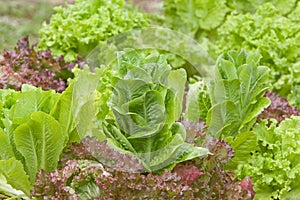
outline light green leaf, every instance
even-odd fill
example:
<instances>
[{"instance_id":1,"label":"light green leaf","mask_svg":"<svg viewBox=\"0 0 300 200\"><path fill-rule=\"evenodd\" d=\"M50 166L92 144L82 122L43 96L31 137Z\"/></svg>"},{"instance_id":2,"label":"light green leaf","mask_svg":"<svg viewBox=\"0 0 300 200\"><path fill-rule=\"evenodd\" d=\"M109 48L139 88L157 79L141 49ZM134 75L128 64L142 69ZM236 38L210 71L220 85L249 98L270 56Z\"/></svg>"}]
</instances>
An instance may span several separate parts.
<instances>
[{"instance_id":1,"label":"light green leaf","mask_svg":"<svg viewBox=\"0 0 300 200\"><path fill-rule=\"evenodd\" d=\"M237 71L237 67L235 62L239 62L235 60L225 60L225 59L221 57L218 61L217 64L218 76L223 79L236 79L238 78ZM234 59L231 57L227 58L230 59ZM233 52L228 52L228 54L232 53Z\"/></svg>"},{"instance_id":2,"label":"light green leaf","mask_svg":"<svg viewBox=\"0 0 300 200\"><path fill-rule=\"evenodd\" d=\"M12 146L9 139L8 135L4 133L4 132L1 128L0 131L0 160L5 160L10 158L15 156L14 155L14 154Z\"/></svg>"},{"instance_id":3,"label":"light green leaf","mask_svg":"<svg viewBox=\"0 0 300 200\"><path fill-rule=\"evenodd\" d=\"M252 178L253 183L256 194L254 199L296 199L296 195L295 191L299 191L299 179L300 165L299 158L300 154L298 141L300 140L300 116L294 116L279 123L275 120L265 120L254 126L253 133L242 133L236 137L236 141L230 142L233 147L236 146L235 152L237 152L236 159L241 162L236 162L235 171L240 178L247 176ZM257 142L254 142L254 137L257 137ZM247 159L247 153L251 152ZM234 157L232 161L236 160Z\"/></svg>"},{"instance_id":4,"label":"light green leaf","mask_svg":"<svg viewBox=\"0 0 300 200\"><path fill-rule=\"evenodd\" d=\"M267 67L261 66L258 67L254 66L254 63L251 63L251 64L243 66L240 71L239 76L242 81L241 86L241 93L243 94L241 102L244 106L252 102L255 97L261 95L262 87L270 70Z\"/></svg>"},{"instance_id":5,"label":"light green leaf","mask_svg":"<svg viewBox=\"0 0 300 200\"><path fill-rule=\"evenodd\" d=\"M75 74L75 78L73 82L72 83L73 87L72 94L72 111L75 117L78 114L81 108L85 103L95 99L95 97L96 89L99 83L99 81L103 73L103 70L97 68L95 73L90 72L90 69L87 67L82 70L77 70Z\"/></svg>"},{"instance_id":6,"label":"light green leaf","mask_svg":"<svg viewBox=\"0 0 300 200\"><path fill-rule=\"evenodd\" d=\"M126 150L131 152L135 153L136 151L128 140L122 133L119 129L118 129L112 124L110 124L106 122L104 127L103 125L103 127L105 134L107 134L110 139L113 139L113 142L114 140L116 145L117 143L119 147L121 147Z\"/></svg>"},{"instance_id":7,"label":"light green leaf","mask_svg":"<svg viewBox=\"0 0 300 200\"><path fill-rule=\"evenodd\" d=\"M284 195L283 195L282 199L285 200L298 200L299 198L300 191L300 187L298 188L294 188L286 194Z\"/></svg>"},{"instance_id":8,"label":"light green leaf","mask_svg":"<svg viewBox=\"0 0 300 200\"><path fill-rule=\"evenodd\" d=\"M34 183L36 173L41 169L42 169L48 172L52 170L55 170L60 156L64 147L67 135L63 133L62 129L60 125L54 118L47 114L42 112L33 112L26 123L22 124L15 129L14 134L15 142L17 150L22 154L26 162L24 163L26 171L30 177L31 183Z\"/></svg>"},{"instance_id":9,"label":"light green leaf","mask_svg":"<svg viewBox=\"0 0 300 200\"><path fill-rule=\"evenodd\" d=\"M209 133L213 136L217 138L218 138L223 134L227 135L236 134L233 130L238 130L239 126L237 125L234 126L233 123L237 122L238 118L239 120L239 115L238 110L236 106L233 102L229 101L224 101L223 103L217 104L210 109L207 116L207 120L206 120L209 127ZM227 128L229 127L230 129Z\"/></svg>"},{"instance_id":10,"label":"light green leaf","mask_svg":"<svg viewBox=\"0 0 300 200\"><path fill-rule=\"evenodd\" d=\"M269 71L268 67L258 66L259 61L261 57L258 53L248 53L244 50L239 51L229 51L225 54L221 55L217 63L218 74L215 78L215 80L211 82L209 95L212 103L212 107L208 113L206 122L209 127L209 133L216 137L222 136L226 138L228 136L235 136L242 132L246 132L250 130L257 117L270 103L269 99L264 98L262 94L269 88L264 85Z\"/></svg>"},{"instance_id":11,"label":"light green leaf","mask_svg":"<svg viewBox=\"0 0 300 200\"><path fill-rule=\"evenodd\" d=\"M169 88L173 89L173 91L175 91L176 104L174 109L175 111L175 120L178 120L182 112L182 105L185 88L185 84L187 80L187 75L185 70L183 69L180 69L176 70L172 70L169 75L168 78L168 84Z\"/></svg>"},{"instance_id":12,"label":"light green leaf","mask_svg":"<svg viewBox=\"0 0 300 200\"><path fill-rule=\"evenodd\" d=\"M25 118L29 116L30 114L34 112L41 111L46 113L50 113L51 110L54 106L58 100L60 95L54 91L42 91L41 89L33 88L29 89L27 88L23 93L22 91L15 105L11 108L10 113L10 117L13 121L15 123L19 124L25 122L26 120Z\"/></svg>"},{"instance_id":13,"label":"light green leaf","mask_svg":"<svg viewBox=\"0 0 300 200\"><path fill-rule=\"evenodd\" d=\"M123 0L114 0L108 1L98 0L80 1L78 0L73 3L66 3L64 7L60 6L55 8L55 12L51 17L49 23L43 23L42 27L39 32L40 38L38 47L42 49L50 49L55 57L64 56L67 61L75 61L78 54L85 57L97 46L98 42L105 41L111 37L130 30L137 28L147 27L149 24L147 16L137 10L132 6L131 6Z\"/></svg>"},{"instance_id":14,"label":"light green leaf","mask_svg":"<svg viewBox=\"0 0 300 200\"><path fill-rule=\"evenodd\" d=\"M194 36L198 29L210 30L215 28L221 24L224 19L226 14L229 10L227 6L225 0L204 0L200 1L190 0L169 0L164 2L165 12L167 22L172 24L175 27L171 27L176 30L181 29L193 33Z\"/></svg>"},{"instance_id":15,"label":"light green leaf","mask_svg":"<svg viewBox=\"0 0 300 200\"><path fill-rule=\"evenodd\" d=\"M147 123L147 127L142 127L137 131L139 132L127 132L132 136L128 137L131 139L136 138L143 138L148 137L158 132L159 130L160 124L162 124L165 120L165 113L164 100L159 92L155 91L148 91L145 95L143 104L144 110L143 117Z\"/></svg>"},{"instance_id":16,"label":"light green leaf","mask_svg":"<svg viewBox=\"0 0 300 200\"><path fill-rule=\"evenodd\" d=\"M151 85L150 85L146 83L142 80L119 80L114 87L114 94L112 98L112 103L119 106L132 100L133 99L143 95L146 92L151 89Z\"/></svg>"},{"instance_id":17,"label":"light green leaf","mask_svg":"<svg viewBox=\"0 0 300 200\"><path fill-rule=\"evenodd\" d=\"M197 20L199 24L200 27L205 30L210 30L217 27L218 26L222 23L224 19L226 14L229 10L226 4L226 0L203 0L201 1L195 1L195 5L196 9L195 14L199 19Z\"/></svg>"},{"instance_id":18,"label":"light green leaf","mask_svg":"<svg viewBox=\"0 0 300 200\"><path fill-rule=\"evenodd\" d=\"M125 80L140 80L146 83L151 83L152 81L152 77L144 70L140 68L135 68L128 71L128 72L124 77Z\"/></svg>"},{"instance_id":19,"label":"light green leaf","mask_svg":"<svg viewBox=\"0 0 300 200\"><path fill-rule=\"evenodd\" d=\"M253 128L253 130L256 134L258 139L262 141L266 144L267 144L271 145L275 143L278 138L277 138L275 134L271 134L275 131L275 124L277 123L276 120L273 120L273 122L269 127L267 126L268 122L269 121L265 120L260 123L256 124Z\"/></svg>"},{"instance_id":20,"label":"light green leaf","mask_svg":"<svg viewBox=\"0 0 300 200\"><path fill-rule=\"evenodd\" d=\"M78 134L79 138L83 138L85 136L90 135L90 136L94 134L96 129L98 129L98 125L95 120L100 108L99 107L103 108L107 105L107 101L110 95L107 97L105 97L107 87L105 87L103 94L99 95L97 88L103 82L102 76L104 76L104 69L100 68L95 69L95 72L90 72L90 68L86 67L82 70L77 70L75 74L75 78L72 83L71 88L72 86L72 95L71 109L69 114L73 115L75 127ZM100 110L106 112L99 114L105 117L108 111Z\"/></svg>"},{"instance_id":21,"label":"light green leaf","mask_svg":"<svg viewBox=\"0 0 300 200\"><path fill-rule=\"evenodd\" d=\"M215 82L214 87L213 94L214 98L214 103L220 103L227 100L232 102L237 105L238 103L239 105L240 97L240 80L236 79L223 79Z\"/></svg>"},{"instance_id":22,"label":"light green leaf","mask_svg":"<svg viewBox=\"0 0 300 200\"><path fill-rule=\"evenodd\" d=\"M250 132L245 132L238 134L234 140L230 142L229 143L234 150L234 155L233 159L230 160L227 166L228 168L232 169L236 169L238 165L244 162L247 162L251 155L250 152L252 152L256 150L257 148L257 137L255 133L248 131Z\"/></svg>"},{"instance_id":23,"label":"light green leaf","mask_svg":"<svg viewBox=\"0 0 300 200\"><path fill-rule=\"evenodd\" d=\"M206 83L203 81L199 81L194 84L190 84L188 92L186 98L186 110L184 116L185 120L188 120L198 122L200 118L205 121L209 110L211 107L211 102L209 94Z\"/></svg>"},{"instance_id":24,"label":"light green leaf","mask_svg":"<svg viewBox=\"0 0 300 200\"><path fill-rule=\"evenodd\" d=\"M29 200L29 196L28 198L23 191L18 190L14 188L9 184L7 182L5 177L0 173L0 198L3 199L9 200L18 199L24 199Z\"/></svg>"},{"instance_id":25,"label":"light green leaf","mask_svg":"<svg viewBox=\"0 0 300 200\"><path fill-rule=\"evenodd\" d=\"M264 98L264 97L262 98L256 103L254 108L250 109L253 110L248 115L243 122L243 124L247 124L247 123L251 122L256 119L259 114L264 110L264 108L268 107L271 103L271 102L269 98Z\"/></svg>"},{"instance_id":26,"label":"light green leaf","mask_svg":"<svg viewBox=\"0 0 300 200\"><path fill-rule=\"evenodd\" d=\"M201 91L201 82L196 82L195 84L191 84L189 85L189 89L186 98L186 104L185 106L186 108L184 116L185 120L189 120L191 121L198 122L200 117L200 108L201 110L199 103L198 104L200 96L199 94Z\"/></svg>"},{"instance_id":27,"label":"light green leaf","mask_svg":"<svg viewBox=\"0 0 300 200\"><path fill-rule=\"evenodd\" d=\"M152 167L152 170L155 171L155 170L164 168L169 165L174 163L173 162L178 158L178 155L175 155L176 151L183 145L184 141L181 135L179 134L175 134L171 141L162 149L160 149L154 152L151 152L152 155L151 156L152 158L150 163L150 167Z\"/></svg>"},{"instance_id":28,"label":"light green leaf","mask_svg":"<svg viewBox=\"0 0 300 200\"><path fill-rule=\"evenodd\" d=\"M73 89L72 85L68 87L62 94L54 107L51 112L50 115L54 118L60 123L62 127L63 133L68 135L72 132L75 127L74 126L74 115L72 112L71 105L72 107L72 98L73 92L72 94Z\"/></svg>"},{"instance_id":29,"label":"light green leaf","mask_svg":"<svg viewBox=\"0 0 300 200\"><path fill-rule=\"evenodd\" d=\"M173 126L174 133L173 131L171 135L174 135L168 144L162 148L156 151L150 153L152 158L150 164L150 169L154 171L159 170L168 166L174 167L176 165L173 165L187 160L195 159L194 158L209 154L209 152L206 148L202 148L196 147L192 144L189 144L184 142L186 135L184 127L180 124L176 122Z\"/></svg>"},{"instance_id":30,"label":"light green leaf","mask_svg":"<svg viewBox=\"0 0 300 200\"><path fill-rule=\"evenodd\" d=\"M7 160L0 160L0 194L4 188L8 189L10 188L6 185L8 184L12 186L14 190L9 190L8 192L12 192L15 193L15 195L19 195L23 195L18 193L16 194L16 190L19 190L25 193L27 197L30 197L30 191L31 187L30 185L29 178L26 174L23 167L22 163L14 158L11 158Z\"/></svg>"}]
</instances>

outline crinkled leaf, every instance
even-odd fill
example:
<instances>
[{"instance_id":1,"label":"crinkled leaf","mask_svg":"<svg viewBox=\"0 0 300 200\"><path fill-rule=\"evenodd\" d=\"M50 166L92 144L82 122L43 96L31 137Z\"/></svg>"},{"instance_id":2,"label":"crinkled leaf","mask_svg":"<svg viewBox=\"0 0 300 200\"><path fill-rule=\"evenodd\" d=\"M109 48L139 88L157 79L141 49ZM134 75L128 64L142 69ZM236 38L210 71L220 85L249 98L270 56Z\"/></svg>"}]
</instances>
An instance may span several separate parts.
<instances>
[{"instance_id":1,"label":"crinkled leaf","mask_svg":"<svg viewBox=\"0 0 300 200\"><path fill-rule=\"evenodd\" d=\"M270 125L267 120L263 120L261 123L254 126L253 131L257 138L257 141L255 147L250 154L249 158L245 161L238 164L235 170L239 177L239 178L243 178L244 176L248 176L252 178L255 192L256 192L255 199L269 199L272 197L276 199L284 199L295 198L294 188L296 192L299 187L299 181L300 163L298 158L300 154L299 147L300 134L299 130L300 126L300 117L292 117L283 121L279 124L274 120L272 120Z\"/></svg>"},{"instance_id":2,"label":"crinkled leaf","mask_svg":"<svg viewBox=\"0 0 300 200\"><path fill-rule=\"evenodd\" d=\"M98 0L97 1L91 0L87 1L77 0L74 4L68 3L64 7L60 6L55 8L56 13L51 16L49 23L44 23L39 33L40 36L39 47L43 49L50 49L55 57L62 55L64 55L65 59L71 61L76 60L77 55L87 56L99 43L100 41L104 41L112 36L137 28L147 27L149 23L146 15L138 11L123 0L114 0L110 1Z\"/></svg>"},{"instance_id":3,"label":"crinkled leaf","mask_svg":"<svg viewBox=\"0 0 300 200\"><path fill-rule=\"evenodd\" d=\"M260 62L262 65L267 66L271 69L268 75L270 79L265 81L265 84L270 84L272 90L277 92L281 96L289 96L289 101L293 102L297 101L296 89L293 93L293 88L299 84L298 78L299 76L295 70L300 52L298 48L294 48L299 45L299 34L300 30L298 25L299 13L297 7L299 11L299 5L297 6L295 0L284 1L282 0L267 1L255 0L247 1L233 1L239 4L244 4L246 9L251 8L253 6L258 10L254 9L252 13L240 13L228 15L227 20L218 29L218 39L215 44L218 53L223 53L229 50L244 48L248 50L246 51L256 52L262 55ZM293 10L291 14L287 15L291 10ZM249 70L246 74L244 75L249 75Z\"/></svg>"},{"instance_id":4,"label":"crinkled leaf","mask_svg":"<svg viewBox=\"0 0 300 200\"><path fill-rule=\"evenodd\" d=\"M26 121L25 117L28 117L31 113L35 112L40 111L47 113L50 113L51 109L52 109L58 100L60 94L56 93L53 91L43 91L40 89L32 87L33 88L27 88L26 90L26 86L22 86L25 90L26 91L22 91L16 103L11 109L10 112L10 118L16 123L21 123L25 121Z\"/></svg>"}]
</instances>

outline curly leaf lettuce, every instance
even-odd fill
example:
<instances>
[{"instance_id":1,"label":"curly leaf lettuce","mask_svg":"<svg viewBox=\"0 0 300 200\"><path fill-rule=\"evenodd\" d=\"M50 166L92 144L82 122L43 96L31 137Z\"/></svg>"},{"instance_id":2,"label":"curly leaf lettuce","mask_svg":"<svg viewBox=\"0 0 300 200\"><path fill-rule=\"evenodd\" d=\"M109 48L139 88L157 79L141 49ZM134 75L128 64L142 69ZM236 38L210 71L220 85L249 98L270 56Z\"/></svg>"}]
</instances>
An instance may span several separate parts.
<instances>
[{"instance_id":1,"label":"curly leaf lettuce","mask_svg":"<svg viewBox=\"0 0 300 200\"><path fill-rule=\"evenodd\" d=\"M300 184L299 182L300 174L300 162L299 158L300 154L300 148L299 144L300 136L300 116L296 116L285 120L278 124L275 119L269 127L267 119L261 122L261 123L254 126L253 131L257 137L256 151L252 150L250 155L246 162L243 162L238 165L236 172L240 178L247 176L251 177L253 181L255 192L256 192L255 199L299 199ZM253 148L252 144L248 149Z\"/></svg>"},{"instance_id":2,"label":"curly leaf lettuce","mask_svg":"<svg viewBox=\"0 0 300 200\"><path fill-rule=\"evenodd\" d=\"M291 85L291 92L288 94L287 99L291 105L295 106L299 108L300 108L300 85L299 87L300 81L300 62L298 61L297 63L293 64L291 68L290 69L290 75L286 75L288 79L290 77L294 78L288 81Z\"/></svg>"},{"instance_id":3,"label":"curly leaf lettuce","mask_svg":"<svg viewBox=\"0 0 300 200\"><path fill-rule=\"evenodd\" d=\"M247 12L253 13L258 9L260 5L267 3L270 3L277 8L280 12L281 13L285 15L291 12L295 7L297 0L244 0L240 1L232 0L228 0L229 7L242 13L249 13Z\"/></svg>"},{"instance_id":4,"label":"curly leaf lettuce","mask_svg":"<svg viewBox=\"0 0 300 200\"><path fill-rule=\"evenodd\" d=\"M89 54L100 42L118 34L132 29L145 27L148 26L148 20L145 15L131 7L123 0L76 0L74 4L66 4L66 7L59 6L55 8L56 13L52 15L49 24L44 23L39 34L40 35L39 48L44 49L50 49L55 57L59 57L60 55L64 55L65 59L69 61L73 61L76 60L77 55L85 56Z\"/></svg>"}]
</instances>

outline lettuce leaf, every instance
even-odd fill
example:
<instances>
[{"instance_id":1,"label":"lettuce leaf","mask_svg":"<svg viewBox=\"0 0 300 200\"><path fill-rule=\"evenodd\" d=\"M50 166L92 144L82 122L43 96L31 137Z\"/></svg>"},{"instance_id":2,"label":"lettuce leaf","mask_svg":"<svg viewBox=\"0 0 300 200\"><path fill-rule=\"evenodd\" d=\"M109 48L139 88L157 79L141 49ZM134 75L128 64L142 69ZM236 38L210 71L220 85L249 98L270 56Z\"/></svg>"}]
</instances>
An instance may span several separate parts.
<instances>
[{"instance_id":1,"label":"lettuce leaf","mask_svg":"<svg viewBox=\"0 0 300 200\"><path fill-rule=\"evenodd\" d=\"M229 137L227 137L226 140L231 146L234 150L234 157L231 159L226 167L227 169L231 169L232 170L237 169L237 166L243 163L247 163L248 160L251 156L252 152L258 150L257 143L258 139L256 134L250 131L246 132L245 132L238 134L235 138Z\"/></svg>"},{"instance_id":2,"label":"lettuce leaf","mask_svg":"<svg viewBox=\"0 0 300 200\"><path fill-rule=\"evenodd\" d=\"M15 129L14 134L14 140L16 145L16 149L24 156L25 161L24 165L27 172L30 178L31 183L34 183L36 173L41 169L46 171L50 171L56 169L59 158L66 143L68 135L64 134L60 125L54 118L47 114L39 111L40 112L34 112L30 115L29 119L26 123L22 124Z\"/></svg>"},{"instance_id":3,"label":"lettuce leaf","mask_svg":"<svg viewBox=\"0 0 300 200\"><path fill-rule=\"evenodd\" d=\"M6 89L8 88L16 90L21 90L23 84L29 84L38 87L43 88L43 90L49 90L51 89L60 92L64 91L68 85L68 79L74 77L74 75L71 71L77 64L81 69L86 62L81 58L76 59L76 61L71 63L65 61L65 59L61 56L57 58L53 57L50 50L48 49L44 51L36 51L35 48L36 45L30 45L28 36L26 36L18 41L14 51L6 50L1 56L3 59L0 60L0 88Z\"/></svg>"},{"instance_id":4,"label":"lettuce leaf","mask_svg":"<svg viewBox=\"0 0 300 200\"><path fill-rule=\"evenodd\" d=\"M265 97L269 98L271 100L271 104L266 108L264 110L258 117L258 121L260 121L263 119L268 119L266 120L272 119L272 118L277 120L279 123L285 119L286 118L288 118L294 115L295 116L300 116L300 110L295 107L292 107L285 98L283 98L279 97L276 93L272 92L266 92L265 95Z\"/></svg>"},{"instance_id":5,"label":"lettuce leaf","mask_svg":"<svg viewBox=\"0 0 300 200\"><path fill-rule=\"evenodd\" d=\"M15 103L10 110L10 115L9 113L10 118L14 124L20 124L24 122L26 122L27 118L30 114L34 112L41 111L46 113L50 113L51 110L58 100L60 95L59 93L54 93L56 92L52 90L46 91L41 90L43 89L32 87L34 86L27 85L23 85L22 88L20 95Z\"/></svg>"},{"instance_id":6,"label":"lettuce leaf","mask_svg":"<svg viewBox=\"0 0 300 200\"><path fill-rule=\"evenodd\" d=\"M198 122L199 120L200 119L206 121L207 115L208 112L211 107L211 102L206 83L204 81L200 81L189 85L189 89L186 98L186 103L185 107L186 109L184 115L185 120L189 120L191 121Z\"/></svg>"},{"instance_id":7,"label":"lettuce leaf","mask_svg":"<svg viewBox=\"0 0 300 200\"><path fill-rule=\"evenodd\" d=\"M12 146L10 142L9 136L1 129L0 130L0 160L4 160L8 159L15 156L14 155L14 154Z\"/></svg>"},{"instance_id":8,"label":"lettuce leaf","mask_svg":"<svg viewBox=\"0 0 300 200\"><path fill-rule=\"evenodd\" d=\"M17 197L22 198L20 197L26 198L26 196L29 200L30 195L30 191L31 187L28 176L25 172L22 163L14 158L11 158L7 160L0 160L0 198L2 194L6 196L4 197Z\"/></svg>"}]
</instances>

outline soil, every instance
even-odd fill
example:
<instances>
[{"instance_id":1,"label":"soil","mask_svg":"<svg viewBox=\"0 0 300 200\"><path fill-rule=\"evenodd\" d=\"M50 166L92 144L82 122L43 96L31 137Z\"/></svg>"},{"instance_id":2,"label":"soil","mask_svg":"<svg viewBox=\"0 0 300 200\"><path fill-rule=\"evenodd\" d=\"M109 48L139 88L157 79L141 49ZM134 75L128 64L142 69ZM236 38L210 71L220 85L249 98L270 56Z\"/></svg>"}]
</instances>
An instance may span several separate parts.
<instances>
[{"instance_id":1,"label":"soil","mask_svg":"<svg viewBox=\"0 0 300 200\"><path fill-rule=\"evenodd\" d=\"M65 2L72 3L75 1L73 0L50 0L48 1L54 4L63 4Z\"/></svg>"},{"instance_id":2,"label":"soil","mask_svg":"<svg viewBox=\"0 0 300 200\"><path fill-rule=\"evenodd\" d=\"M132 0L137 6L141 8L142 11L152 13L161 13L163 8L163 1L161 0Z\"/></svg>"}]
</instances>

